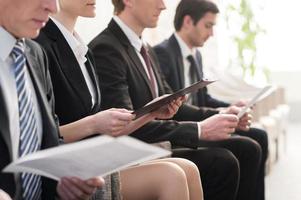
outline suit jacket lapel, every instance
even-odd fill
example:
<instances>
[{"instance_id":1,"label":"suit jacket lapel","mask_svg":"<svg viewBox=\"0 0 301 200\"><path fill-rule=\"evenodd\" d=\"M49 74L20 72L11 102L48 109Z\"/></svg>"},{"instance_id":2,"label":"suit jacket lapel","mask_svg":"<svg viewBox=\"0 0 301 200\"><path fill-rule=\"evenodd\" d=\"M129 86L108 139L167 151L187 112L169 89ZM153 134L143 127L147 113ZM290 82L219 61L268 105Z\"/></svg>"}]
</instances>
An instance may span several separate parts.
<instances>
[{"instance_id":1,"label":"suit jacket lapel","mask_svg":"<svg viewBox=\"0 0 301 200\"><path fill-rule=\"evenodd\" d=\"M9 127L8 112L6 107L7 103L4 98L1 86L0 87L0 112L1 110L0 119L0 133L6 144L8 148L10 155L12 161L13 154L12 151L11 137L9 129Z\"/></svg>"},{"instance_id":2,"label":"suit jacket lapel","mask_svg":"<svg viewBox=\"0 0 301 200\"><path fill-rule=\"evenodd\" d=\"M53 39L52 47L57 57L63 72L70 85L73 89L75 94L76 94L83 104L85 106L90 109L91 109L91 101L87 101L87 99L91 99L91 94L90 93L79 65L73 52L62 34L54 23L54 22L50 20L47 24L47 29L45 29L45 33L51 38Z\"/></svg>"},{"instance_id":3,"label":"suit jacket lapel","mask_svg":"<svg viewBox=\"0 0 301 200\"><path fill-rule=\"evenodd\" d=\"M202 59L201 55L198 49L196 52L196 57L197 63L196 61L197 67L197 76L198 80L201 80L203 77L203 72Z\"/></svg>"},{"instance_id":4,"label":"suit jacket lapel","mask_svg":"<svg viewBox=\"0 0 301 200\"><path fill-rule=\"evenodd\" d=\"M148 77L145 71L140 59L137 54L134 48L131 44L127 37L123 32L122 30L117 24L114 20L110 20L112 21L109 23L108 27L112 32L120 41L125 47L130 58L135 65L135 66L142 76L144 80L148 87L150 93L152 93L150 82ZM154 96L153 98L155 98Z\"/></svg>"},{"instance_id":5,"label":"suit jacket lapel","mask_svg":"<svg viewBox=\"0 0 301 200\"><path fill-rule=\"evenodd\" d=\"M92 113L95 113L99 111L100 110L101 100L101 96L99 85L99 81L95 71L93 63L91 61L92 58L89 56L91 56L89 52L88 51L87 57L86 55L87 60L85 64L90 77L94 86L96 97L95 105L93 106Z\"/></svg>"},{"instance_id":6,"label":"suit jacket lapel","mask_svg":"<svg viewBox=\"0 0 301 200\"><path fill-rule=\"evenodd\" d=\"M49 132L52 132L48 130L47 129L50 127L45 127L45 122L48 121L52 121L52 112L50 109L49 103L46 96L46 92L39 80L42 78L38 77L43 75L37 73L37 69L41 68L41 66L37 66L39 62L36 59L31 53L30 49L26 47L25 52L25 54L27 63L27 67L32 80L35 91L43 119L42 122L43 122L43 135L42 146L45 148L50 144L45 137L46 136L50 136L51 135L44 134L45 130ZM57 135L53 137L57 138Z\"/></svg>"},{"instance_id":7,"label":"suit jacket lapel","mask_svg":"<svg viewBox=\"0 0 301 200\"><path fill-rule=\"evenodd\" d=\"M184 86L184 67L183 58L180 47L174 35L172 35L169 39L170 47L172 48L169 50L173 51L173 55L175 56L176 60L176 69L178 74L179 80L179 82L182 89Z\"/></svg>"}]
</instances>

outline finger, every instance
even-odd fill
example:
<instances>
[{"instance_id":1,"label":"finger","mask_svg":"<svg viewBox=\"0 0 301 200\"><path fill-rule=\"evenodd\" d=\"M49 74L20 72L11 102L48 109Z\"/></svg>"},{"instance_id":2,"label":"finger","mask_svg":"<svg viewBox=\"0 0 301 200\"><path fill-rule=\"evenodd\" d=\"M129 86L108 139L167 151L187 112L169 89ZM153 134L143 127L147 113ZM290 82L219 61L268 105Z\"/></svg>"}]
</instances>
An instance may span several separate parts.
<instances>
[{"instance_id":1,"label":"finger","mask_svg":"<svg viewBox=\"0 0 301 200\"><path fill-rule=\"evenodd\" d=\"M85 187L83 185L83 181L81 181L77 178L73 177L71 178L67 178L68 182L68 188L70 192L74 195L75 195L76 198L82 198L80 199L84 198L85 199L89 197L89 195L81 188Z\"/></svg>"},{"instance_id":2,"label":"finger","mask_svg":"<svg viewBox=\"0 0 301 200\"><path fill-rule=\"evenodd\" d=\"M174 101L171 105L176 107L177 110L180 106L181 106L183 102L178 100L176 101Z\"/></svg>"},{"instance_id":3,"label":"finger","mask_svg":"<svg viewBox=\"0 0 301 200\"><path fill-rule=\"evenodd\" d=\"M243 118L245 120L252 119L252 115L250 113L246 113L241 117L241 121Z\"/></svg>"},{"instance_id":4,"label":"finger","mask_svg":"<svg viewBox=\"0 0 301 200\"><path fill-rule=\"evenodd\" d=\"M229 128L225 131L228 131L226 132L230 134L235 132L235 127L231 128Z\"/></svg>"},{"instance_id":5,"label":"finger","mask_svg":"<svg viewBox=\"0 0 301 200\"><path fill-rule=\"evenodd\" d=\"M112 129L116 128L121 127L127 126L128 124L132 122L133 121L128 121L117 119L113 121L112 124Z\"/></svg>"},{"instance_id":6,"label":"finger","mask_svg":"<svg viewBox=\"0 0 301 200\"><path fill-rule=\"evenodd\" d=\"M83 198L87 198L95 192L96 188L95 186L91 186L86 183L87 182L80 179L74 177L74 178L71 179L73 183L76 187L79 192L77 193L78 195L78 197Z\"/></svg>"},{"instance_id":7,"label":"finger","mask_svg":"<svg viewBox=\"0 0 301 200\"><path fill-rule=\"evenodd\" d=\"M105 183L104 179L101 177L95 177L90 179L89 179L85 181L89 186L96 187L98 188L103 187L103 186Z\"/></svg>"},{"instance_id":8,"label":"finger","mask_svg":"<svg viewBox=\"0 0 301 200\"><path fill-rule=\"evenodd\" d=\"M234 114L237 115L241 109L239 107L235 106L231 106L226 109L226 113L230 114Z\"/></svg>"},{"instance_id":9,"label":"finger","mask_svg":"<svg viewBox=\"0 0 301 200\"><path fill-rule=\"evenodd\" d=\"M251 120L253 119L253 115L252 114L248 114L248 119Z\"/></svg>"},{"instance_id":10,"label":"finger","mask_svg":"<svg viewBox=\"0 0 301 200\"><path fill-rule=\"evenodd\" d=\"M133 111L132 110L128 110L123 108L115 108L115 110L123 113L132 113Z\"/></svg>"},{"instance_id":11,"label":"finger","mask_svg":"<svg viewBox=\"0 0 301 200\"><path fill-rule=\"evenodd\" d=\"M241 118L240 117L239 122L246 122L250 119L249 118L245 116Z\"/></svg>"},{"instance_id":12,"label":"finger","mask_svg":"<svg viewBox=\"0 0 301 200\"><path fill-rule=\"evenodd\" d=\"M125 127L124 125L123 127L115 128L111 130L111 135L116 137L123 133L122 131L126 128Z\"/></svg>"},{"instance_id":13,"label":"finger","mask_svg":"<svg viewBox=\"0 0 301 200\"><path fill-rule=\"evenodd\" d=\"M69 179L68 181L66 178L62 178L60 183L62 183L59 186L59 188L61 192L61 199L63 195L64 200L65 199L72 199L76 198L76 194L75 196L74 193L70 190L71 189L69 188L73 186L70 186Z\"/></svg>"},{"instance_id":14,"label":"finger","mask_svg":"<svg viewBox=\"0 0 301 200\"><path fill-rule=\"evenodd\" d=\"M237 127L241 128L244 127L249 126L249 124L239 124Z\"/></svg>"},{"instance_id":15,"label":"finger","mask_svg":"<svg viewBox=\"0 0 301 200\"><path fill-rule=\"evenodd\" d=\"M180 99L175 102L178 107L180 107L183 103L184 102Z\"/></svg>"},{"instance_id":16,"label":"finger","mask_svg":"<svg viewBox=\"0 0 301 200\"><path fill-rule=\"evenodd\" d=\"M116 118L119 120L124 121L131 121L136 117L132 114L130 113L126 113L120 112L116 114Z\"/></svg>"},{"instance_id":17,"label":"finger","mask_svg":"<svg viewBox=\"0 0 301 200\"><path fill-rule=\"evenodd\" d=\"M249 131L250 127L248 126L239 126L238 129L244 131Z\"/></svg>"},{"instance_id":18,"label":"finger","mask_svg":"<svg viewBox=\"0 0 301 200\"><path fill-rule=\"evenodd\" d=\"M57 193L61 200L62 198L62 200L66 199L66 196L62 188L62 182L61 184L62 179L57 185Z\"/></svg>"},{"instance_id":19,"label":"finger","mask_svg":"<svg viewBox=\"0 0 301 200\"><path fill-rule=\"evenodd\" d=\"M222 115L227 121L234 122L238 122L238 117L236 115L232 114L222 114Z\"/></svg>"},{"instance_id":20,"label":"finger","mask_svg":"<svg viewBox=\"0 0 301 200\"><path fill-rule=\"evenodd\" d=\"M170 113L176 113L178 109L178 106L176 105L168 105L168 109Z\"/></svg>"},{"instance_id":21,"label":"finger","mask_svg":"<svg viewBox=\"0 0 301 200\"><path fill-rule=\"evenodd\" d=\"M249 127L252 123L252 121L250 120L248 120L248 123L247 123Z\"/></svg>"}]
</instances>

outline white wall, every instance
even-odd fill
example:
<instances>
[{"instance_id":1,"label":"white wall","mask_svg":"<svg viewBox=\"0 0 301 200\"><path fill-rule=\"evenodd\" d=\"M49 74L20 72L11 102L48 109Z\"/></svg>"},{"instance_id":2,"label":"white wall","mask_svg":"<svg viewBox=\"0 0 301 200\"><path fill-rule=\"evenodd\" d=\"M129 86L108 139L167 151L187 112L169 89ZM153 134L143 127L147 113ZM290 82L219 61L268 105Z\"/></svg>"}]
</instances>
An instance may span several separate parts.
<instances>
[{"instance_id":1,"label":"white wall","mask_svg":"<svg viewBox=\"0 0 301 200\"><path fill-rule=\"evenodd\" d=\"M77 24L76 29L80 34L86 42L88 42L105 28L110 20L113 14L113 7L110 0L104 0L102 1L97 1L97 7L96 11L97 13L96 17L92 19L86 18L80 18ZM153 45L161 41L169 36L173 31L173 18L175 10L179 0L165 0L165 2L167 9L162 11L158 25L157 29L148 29L144 31L144 37L149 43Z\"/></svg>"}]
</instances>

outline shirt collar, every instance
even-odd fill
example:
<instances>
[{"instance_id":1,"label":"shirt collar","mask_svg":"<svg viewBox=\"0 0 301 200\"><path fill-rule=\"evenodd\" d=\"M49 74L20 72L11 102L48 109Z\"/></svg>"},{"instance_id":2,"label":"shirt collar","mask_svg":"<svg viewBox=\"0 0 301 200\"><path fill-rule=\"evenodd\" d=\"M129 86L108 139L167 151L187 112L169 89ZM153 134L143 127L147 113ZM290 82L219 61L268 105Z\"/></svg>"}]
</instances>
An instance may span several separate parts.
<instances>
[{"instance_id":1,"label":"shirt collar","mask_svg":"<svg viewBox=\"0 0 301 200\"><path fill-rule=\"evenodd\" d=\"M16 42L16 38L8 32L1 26L0 27L0 58L4 61L8 58Z\"/></svg>"},{"instance_id":2,"label":"shirt collar","mask_svg":"<svg viewBox=\"0 0 301 200\"><path fill-rule=\"evenodd\" d=\"M53 18L50 19L57 25L57 26L61 32L72 50L77 58L81 60L82 60L83 63L85 63L87 59L85 57L88 51L88 47L87 46L83 41L76 31L72 34L66 27L57 20Z\"/></svg>"},{"instance_id":3,"label":"shirt collar","mask_svg":"<svg viewBox=\"0 0 301 200\"><path fill-rule=\"evenodd\" d=\"M129 40L132 46L133 46L139 53L143 44L143 42L141 38L128 26L117 16L115 15L113 18L116 23L117 23Z\"/></svg>"},{"instance_id":4,"label":"shirt collar","mask_svg":"<svg viewBox=\"0 0 301 200\"><path fill-rule=\"evenodd\" d=\"M176 33L174 34L177 41L180 47L181 53L184 59L185 57L185 59L190 55L192 55L194 58L196 54L196 48L194 48L190 49L180 36Z\"/></svg>"}]
</instances>

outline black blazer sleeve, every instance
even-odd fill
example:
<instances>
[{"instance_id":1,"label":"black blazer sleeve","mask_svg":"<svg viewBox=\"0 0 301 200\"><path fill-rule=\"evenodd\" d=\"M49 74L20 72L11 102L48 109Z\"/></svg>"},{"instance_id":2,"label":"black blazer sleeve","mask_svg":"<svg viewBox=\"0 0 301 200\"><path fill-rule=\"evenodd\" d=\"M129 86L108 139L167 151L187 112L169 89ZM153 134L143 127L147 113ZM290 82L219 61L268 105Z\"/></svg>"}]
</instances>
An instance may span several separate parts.
<instances>
[{"instance_id":1,"label":"black blazer sleeve","mask_svg":"<svg viewBox=\"0 0 301 200\"><path fill-rule=\"evenodd\" d=\"M203 88L202 92L204 96L205 101L205 105L203 106L206 106L214 108L222 107L226 107L230 106L230 104L226 102L222 101L212 97L208 92L208 90L206 86L205 88Z\"/></svg>"}]
</instances>

